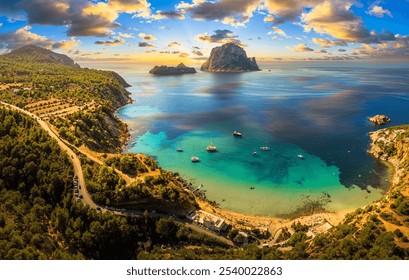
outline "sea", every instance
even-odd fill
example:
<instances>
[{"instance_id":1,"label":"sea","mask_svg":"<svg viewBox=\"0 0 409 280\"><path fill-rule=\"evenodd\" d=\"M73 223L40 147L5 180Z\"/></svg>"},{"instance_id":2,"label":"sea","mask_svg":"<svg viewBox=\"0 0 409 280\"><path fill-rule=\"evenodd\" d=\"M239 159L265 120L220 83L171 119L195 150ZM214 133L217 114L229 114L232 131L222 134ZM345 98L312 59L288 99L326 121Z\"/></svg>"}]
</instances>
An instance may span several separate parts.
<instances>
[{"instance_id":1,"label":"sea","mask_svg":"<svg viewBox=\"0 0 409 280\"><path fill-rule=\"evenodd\" d=\"M262 71L243 73L211 73L201 72L178 76L155 76L148 73L150 67L128 64L109 66L123 76L133 86L129 88L133 102L118 110L117 115L130 127L131 139L123 152L144 153L154 157L164 169L177 172L195 188L199 186L209 200L214 201L222 208L249 214L276 217L288 216L296 212L308 201L317 199L327 193L331 201L326 205L326 209L335 211L362 207L381 198L389 186L390 170L386 165L367 154L370 142L368 133L381 128L368 121L368 117L378 114L386 114L393 121L384 127L409 123L409 63L343 62L287 62L261 65ZM217 152L210 153L205 149L209 145L217 146ZM190 160L192 156L200 157L200 162L194 163ZM233 137L233 131L240 131L243 137ZM260 150L261 146L269 146L269 151Z\"/></svg>"}]
</instances>

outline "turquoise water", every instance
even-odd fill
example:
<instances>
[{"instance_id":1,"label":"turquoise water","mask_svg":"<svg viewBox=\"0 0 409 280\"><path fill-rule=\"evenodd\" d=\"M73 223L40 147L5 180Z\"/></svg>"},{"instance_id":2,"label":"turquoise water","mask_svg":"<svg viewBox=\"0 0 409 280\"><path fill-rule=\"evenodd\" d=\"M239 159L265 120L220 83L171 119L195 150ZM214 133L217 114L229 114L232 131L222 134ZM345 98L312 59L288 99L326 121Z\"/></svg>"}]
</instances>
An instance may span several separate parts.
<instances>
[{"instance_id":1,"label":"turquoise water","mask_svg":"<svg viewBox=\"0 0 409 280\"><path fill-rule=\"evenodd\" d=\"M208 198L217 202L224 208L253 214L273 216L288 214L295 210L305 195L319 196L323 192L330 193L332 201L329 207L333 209L348 209L362 206L381 197L388 184L384 179L388 174L386 168L366 153L369 141L367 133L376 129L366 118L371 115L381 113L390 116L394 124L409 123L408 64L325 64L307 64L284 63L264 66L262 72L235 74L216 74L200 72L194 75L159 77L146 74L145 69L122 69L118 70L132 86L131 91L134 102L119 110L117 115L130 125L132 137L126 151L139 152L154 156L165 169L176 171L195 185L203 184ZM217 146L218 152L209 154L205 148L212 143ZM244 138L236 138L231 135L235 129L243 133ZM199 156L200 162L195 164L190 161L190 156ZM271 151L262 151L258 148L265 145L271 147ZM177 147L182 147L185 152L176 152ZM256 150L257 156L251 155ZM303 155L302 159L296 155Z\"/></svg>"}]
</instances>

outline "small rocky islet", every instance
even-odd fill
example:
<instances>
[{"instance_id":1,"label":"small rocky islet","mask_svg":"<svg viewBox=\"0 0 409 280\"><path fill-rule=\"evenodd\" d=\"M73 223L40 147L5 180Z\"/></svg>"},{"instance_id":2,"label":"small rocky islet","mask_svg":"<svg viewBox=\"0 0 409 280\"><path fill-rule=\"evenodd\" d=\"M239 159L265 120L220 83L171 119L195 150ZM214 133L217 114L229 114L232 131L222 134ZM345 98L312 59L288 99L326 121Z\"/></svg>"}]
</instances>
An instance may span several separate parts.
<instances>
[{"instance_id":1,"label":"small rocky islet","mask_svg":"<svg viewBox=\"0 0 409 280\"><path fill-rule=\"evenodd\" d=\"M158 75L175 75L188 74L192 74L197 73L197 72L194 67L188 67L186 66L182 63L181 63L175 67L162 65L160 66L156 66L148 72L151 74Z\"/></svg>"}]
</instances>

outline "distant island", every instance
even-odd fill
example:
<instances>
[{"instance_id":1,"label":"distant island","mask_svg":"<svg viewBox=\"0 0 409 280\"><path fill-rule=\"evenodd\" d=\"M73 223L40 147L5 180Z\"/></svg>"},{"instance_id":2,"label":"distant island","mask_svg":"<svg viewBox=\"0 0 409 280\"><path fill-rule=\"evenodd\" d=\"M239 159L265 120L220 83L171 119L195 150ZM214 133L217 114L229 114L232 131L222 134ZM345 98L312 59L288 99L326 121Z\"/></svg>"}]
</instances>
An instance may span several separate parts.
<instances>
[{"instance_id":1,"label":"distant island","mask_svg":"<svg viewBox=\"0 0 409 280\"><path fill-rule=\"evenodd\" d=\"M182 63L181 63L175 67L162 65L160 66L156 66L148 72L151 74L158 75L173 75L190 74L197 73L197 71L192 67L188 67L186 66Z\"/></svg>"},{"instance_id":2,"label":"distant island","mask_svg":"<svg viewBox=\"0 0 409 280\"><path fill-rule=\"evenodd\" d=\"M201 71L212 72L239 72L260 71L255 58L248 58L246 53L244 49L237 45L233 43L227 43L223 45L212 49L210 56L207 60L201 67Z\"/></svg>"},{"instance_id":3,"label":"distant island","mask_svg":"<svg viewBox=\"0 0 409 280\"><path fill-rule=\"evenodd\" d=\"M384 115L376 115L372 117L367 118L371 121L371 122L377 125L384 125L390 122L391 120L388 116Z\"/></svg>"}]
</instances>

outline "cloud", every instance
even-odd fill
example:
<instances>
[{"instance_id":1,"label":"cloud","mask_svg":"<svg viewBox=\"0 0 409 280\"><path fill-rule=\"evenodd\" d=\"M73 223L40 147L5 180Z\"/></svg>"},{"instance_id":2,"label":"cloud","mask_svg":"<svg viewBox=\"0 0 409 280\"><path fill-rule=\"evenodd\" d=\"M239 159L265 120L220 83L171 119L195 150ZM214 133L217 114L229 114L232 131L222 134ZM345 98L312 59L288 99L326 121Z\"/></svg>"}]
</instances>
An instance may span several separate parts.
<instances>
[{"instance_id":1,"label":"cloud","mask_svg":"<svg viewBox=\"0 0 409 280\"><path fill-rule=\"evenodd\" d=\"M221 0L210 2L202 0L193 0L192 4L182 2L175 7L181 11L190 13L191 17L198 20L212 20L221 22L225 24L229 24L235 26L242 26L249 21L249 19L253 16L253 12L256 10L260 3L260 0Z\"/></svg>"},{"instance_id":2,"label":"cloud","mask_svg":"<svg viewBox=\"0 0 409 280\"><path fill-rule=\"evenodd\" d=\"M114 46L122 44L126 43L125 42L125 40L121 38L117 38L115 39L107 40L105 41L99 40L95 42L95 44L107 46Z\"/></svg>"},{"instance_id":3,"label":"cloud","mask_svg":"<svg viewBox=\"0 0 409 280\"><path fill-rule=\"evenodd\" d=\"M339 52L346 52L346 49L339 48L338 51Z\"/></svg>"},{"instance_id":4,"label":"cloud","mask_svg":"<svg viewBox=\"0 0 409 280\"><path fill-rule=\"evenodd\" d=\"M151 13L150 7L150 3L147 2L147 0L109 0L109 6L117 12L122 13L120 12L131 13L135 13L134 17L138 17L149 18Z\"/></svg>"},{"instance_id":5,"label":"cloud","mask_svg":"<svg viewBox=\"0 0 409 280\"><path fill-rule=\"evenodd\" d=\"M348 43L344 40L331 40L327 38L328 39L317 38L313 38L312 41L316 44L321 45L322 48L327 48L335 46L348 46Z\"/></svg>"},{"instance_id":6,"label":"cloud","mask_svg":"<svg viewBox=\"0 0 409 280\"><path fill-rule=\"evenodd\" d=\"M98 36L100 37L112 35L112 29L119 27L119 23L115 21L118 17L120 13L134 13L134 16L150 18L150 4L145 0L109 0L105 2L100 2L88 0L17 0L13 1L3 0L0 3L0 9L7 17L25 14L28 23L33 24L67 26L67 36Z\"/></svg>"},{"instance_id":7,"label":"cloud","mask_svg":"<svg viewBox=\"0 0 409 280\"><path fill-rule=\"evenodd\" d=\"M70 50L78 45L79 41L74 38L70 40L63 40L56 42L52 39L50 39L45 36L39 35L31 32L31 26L25 26L13 32L0 33L0 48L15 49L27 45L35 45L49 49L55 49Z\"/></svg>"},{"instance_id":8,"label":"cloud","mask_svg":"<svg viewBox=\"0 0 409 280\"><path fill-rule=\"evenodd\" d=\"M364 57L378 59L402 60L409 61L409 35L404 36L396 35L396 41L390 41L379 44L375 46L368 44L362 44L361 46L354 49L353 55L363 56Z\"/></svg>"},{"instance_id":9,"label":"cloud","mask_svg":"<svg viewBox=\"0 0 409 280\"><path fill-rule=\"evenodd\" d=\"M61 40L56 43L55 42L52 46L52 49L60 49L69 51L78 46L79 42L79 40L74 39L76 38L71 38L71 40Z\"/></svg>"},{"instance_id":10,"label":"cloud","mask_svg":"<svg viewBox=\"0 0 409 280\"><path fill-rule=\"evenodd\" d=\"M139 42L138 46L141 47L154 47L156 46L148 42Z\"/></svg>"},{"instance_id":11,"label":"cloud","mask_svg":"<svg viewBox=\"0 0 409 280\"><path fill-rule=\"evenodd\" d=\"M288 21L295 21L300 14L304 8L311 8L318 4L323 2L326 0L302 0L304 1L296 0L264 0L264 8L268 10L269 14L264 19L265 22L270 22L276 24L281 24Z\"/></svg>"},{"instance_id":12,"label":"cloud","mask_svg":"<svg viewBox=\"0 0 409 280\"><path fill-rule=\"evenodd\" d=\"M336 38L349 42L372 43L380 43L381 41L394 40L394 36L391 32L385 31L378 33L373 31L371 32L366 28L361 18L356 16L351 9L351 3L339 0L335 0L331 1L326 1L317 5L308 12L301 15L301 19L304 24L304 28L306 32L313 30L321 34L328 34Z\"/></svg>"},{"instance_id":13,"label":"cloud","mask_svg":"<svg viewBox=\"0 0 409 280\"><path fill-rule=\"evenodd\" d=\"M156 52L156 50L146 50L145 53L152 53Z\"/></svg>"},{"instance_id":14,"label":"cloud","mask_svg":"<svg viewBox=\"0 0 409 280\"><path fill-rule=\"evenodd\" d=\"M203 56L203 53L202 52L197 50L193 50L192 53L193 54L199 56Z\"/></svg>"},{"instance_id":15,"label":"cloud","mask_svg":"<svg viewBox=\"0 0 409 280\"><path fill-rule=\"evenodd\" d=\"M121 37L126 38L134 38L134 35L129 33L124 33L120 32L117 34Z\"/></svg>"},{"instance_id":16,"label":"cloud","mask_svg":"<svg viewBox=\"0 0 409 280\"><path fill-rule=\"evenodd\" d=\"M3 25L3 23L0 23L0 27L4 26Z\"/></svg>"},{"instance_id":17,"label":"cloud","mask_svg":"<svg viewBox=\"0 0 409 280\"><path fill-rule=\"evenodd\" d=\"M174 41L173 42L169 42L167 46L170 47L174 47L182 45L181 44L181 43Z\"/></svg>"},{"instance_id":18,"label":"cloud","mask_svg":"<svg viewBox=\"0 0 409 280\"><path fill-rule=\"evenodd\" d=\"M278 34L284 37L288 38L289 36L281 29L277 27L273 26L272 29L273 29L273 33Z\"/></svg>"},{"instance_id":19,"label":"cloud","mask_svg":"<svg viewBox=\"0 0 409 280\"><path fill-rule=\"evenodd\" d=\"M243 45L239 39L236 38L239 36L234 35L232 31L225 29L223 30L215 30L213 35L208 35L207 33L201 34L199 34L196 38L196 40L211 43L223 43L221 44L230 43L234 43L243 46Z\"/></svg>"},{"instance_id":20,"label":"cloud","mask_svg":"<svg viewBox=\"0 0 409 280\"><path fill-rule=\"evenodd\" d=\"M292 50L296 52L309 52L314 51L313 49L308 47L306 44L302 43L303 44L299 44L295 46Z\"/></svg>"},{"instance_id":21,"label":"cloud","mask_svg":"<svg viewBox=\"0 0 409 280\"><path fill-rule=\"evenodd\" d=\"M383 18L385 14L386 15L390 17L393 17L392 13L388 10L383 8L383 7L376 5L372 5L367 12L370 15L375 16L381 18Z\"/></svg>"},{"instance_id":22,"label":"cloud","mask_svg":"<svg viewBox=\"0 0 409 280\"><path fill-rule=\"evenodd\" d=\"M139 33L138 35L141 39L146 40L157 40L157 38L150 34L143 33Z\"/></svg>"},{"instance_id":23,"label":"cloud","mask_svg":"<svg viewBox=\"0 0 409 280\"><path fill-rule=\"evenodd\" d=\"M185 17L183 13L184 12L178 11L163 11L159 10L155 12L157 13L153 15L152 14L152 18L157 19L157 20L166 18L171 19L184 19Z\"/></svg>"},{"instance_id":24,"label":"cloud","mask_svg":"<svg viewBox=\"0 0 409 280\"><path fill-rule=\"evenodd\" d=\"M189 56L189 54L187 53L182 53L184 52L180 53L179 57L180 57L184 58Z\"/></svg>"}]
</instances>

